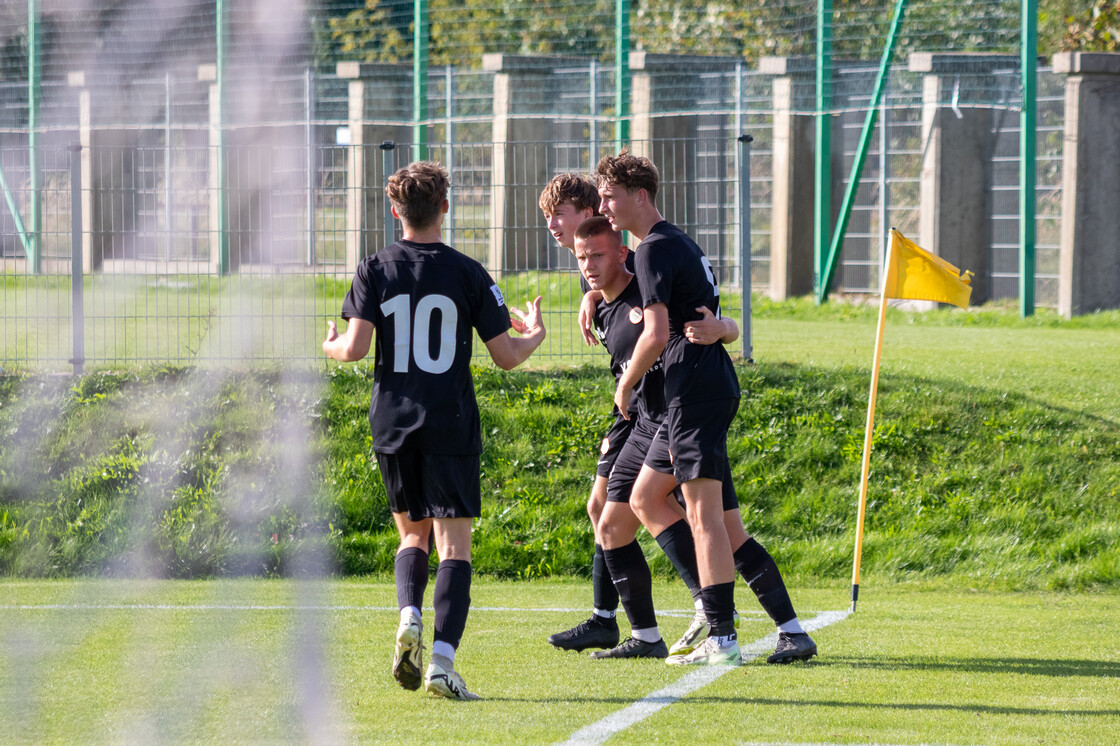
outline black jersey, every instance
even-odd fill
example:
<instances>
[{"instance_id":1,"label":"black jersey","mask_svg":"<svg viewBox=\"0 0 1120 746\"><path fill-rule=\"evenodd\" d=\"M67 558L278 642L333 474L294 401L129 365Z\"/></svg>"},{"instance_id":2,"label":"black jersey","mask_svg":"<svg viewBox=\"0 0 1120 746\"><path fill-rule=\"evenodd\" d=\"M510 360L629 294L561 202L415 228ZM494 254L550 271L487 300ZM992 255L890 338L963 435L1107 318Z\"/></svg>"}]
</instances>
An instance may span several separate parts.
<instances>
[{"instance_id":1,"label":"black jersey","mask_svg":"<svg viewBox=\"0 0 1120 746\"><path fill-rule=\"evenodd\" d=\"M636 250L636 275L641 287L643 306L661 302L668 308L669 338L662 356L666 386L666 405L673 406L739 396L740 390L731 360L722 343L703 345L690 343L684 335L684 323L702 318L695 308L706 306L716 317L720 315L718 289L709 261L694 241L673 224L663 220L655 225Z\"/></svg>"},{"instance_id":2,"label":"black jersey","mask_svg":"<svg viewBox=\"0 0 1120 746\"><path fill-rule=\"evenodd\" d=\"M408 449L447 454L473 454L481 452L480 421L470 369L474 328L485 343L510 328L509 311L496 284L480 263L441 243L423 244L402 240L361 261L343 305L341 317L366 319L375 325L375 373L369 416L375 453L393 453Z\"/></svg>"},{"instance_id":3,"label":"black jersey","mask_svg":"<svg viewBox=\"0 0 1120 746\"><path fill-rule=\"evenodd\" d=\"M635 276L620 294L612 302L600 301L592 320L595 331L611 357L611 368L616 380L620 379L631 359L636 344L644 327L642 311L643 307L639 284ZM659 421L665 416L665 389L662 362L660 357L634 387L629 406L629 411L648 421Z\"/></svg>"}]
</instances>

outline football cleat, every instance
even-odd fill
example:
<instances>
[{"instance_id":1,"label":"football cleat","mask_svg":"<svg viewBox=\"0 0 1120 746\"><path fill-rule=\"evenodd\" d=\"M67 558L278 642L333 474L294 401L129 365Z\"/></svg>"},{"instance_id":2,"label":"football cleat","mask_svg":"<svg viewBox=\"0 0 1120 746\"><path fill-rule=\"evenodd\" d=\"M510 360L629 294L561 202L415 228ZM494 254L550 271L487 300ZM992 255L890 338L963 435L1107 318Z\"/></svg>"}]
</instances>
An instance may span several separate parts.
<instances>
[{"instance_id":1,"label":"football cleat","mask_svg":"<svg viewBox=\"0 0 1120 746\"><path fill-rule=\"evenodd\" d=\"M698 609L689 626L679 640L669 648L669 656L686 655L692 652L701 641L706 638L709 627L707 619L703 611Z\"/></svg>"},{"instance_id":2,"label":"football cleat","mask_svg":"<svg viewBox=\"0 0 1120 746\"><path fill-rule=\"evenodd\" d=\"M551 645L564 650L582 651L588 648L613 648L618 645L620 637L617 621L613 618L605 618L593 614L589 619L568 630L551 635L547 640Z\"/></svg>"},{"instance_id":3,"label":"football cleat","mask_svg":"<svg viewBox=\"0 0 1120 746\"><path fill-rule=\"evenodd\" d=\"M777 645L774 653L767 658L767 663L774 664L788 663L799 660L808 660L817 654L817 645L807 633L793 633L779 632Z\"/></svg>"},{"instance_id":4,"label":"football cleat","mask_svg":"<svg viewBox=\"0 0 1120 746\"><path fill-rule=\"evenodd\" d=\"M722 647L714 637L706 637L690 654L673 656L666 659L667 663L674 665L727 665L738 666L741 662L740 650L736 640L727 645Z\"/></svg>"},{"instance_id":5,"label":"football cleat","mask_svg":"<svg viewBox=\"0 0 1120 746\"><path fill-rule=\"evenodd\" d=\"M687 655L692 652L695 648L708 634L709 626L703 610L698 610L683 636L669 648L669 656ZM734 628L738 631L740 624L740 619L738 613L734 612L733 618Z\"/></svg>"},{"instance_id":6,"label":"football cleat","mask_svg":"<svg viewBox=\"0 0 1120 746\"><path fill-rule=\"evenodd\" d=\"M413 614L403 615L397 631L395 652L392 669L393 676L404 689L411 690L419 689L422 679L422 646L421 642L422 626L421 619Z\"/></svg>"},{"instance_id":7,"label":"football cleat","mask_svg":"<svg viewBox=\"0 0 1120 746\"><path fill-rule=\"evenodd\" d=\"M629 637L619 645L611 649L597 651L590 654L590 658L595 659L622 658L667 658L668 652L664 640L660 639L653 643L643 641Z\"/></svg>"},{"instance_id":8,"label":"football cleat","mask_svg":"<svg viewBox=\"0 0 1120 746\"><path fill-rule=\"evenodd\" d=\"M479 695L473 693L468 690L462 677L452 669L446 669L432 661L428 666L424 679L425 690L434 696L467 701L480 699Z\"/></svg>"}]
</instances>

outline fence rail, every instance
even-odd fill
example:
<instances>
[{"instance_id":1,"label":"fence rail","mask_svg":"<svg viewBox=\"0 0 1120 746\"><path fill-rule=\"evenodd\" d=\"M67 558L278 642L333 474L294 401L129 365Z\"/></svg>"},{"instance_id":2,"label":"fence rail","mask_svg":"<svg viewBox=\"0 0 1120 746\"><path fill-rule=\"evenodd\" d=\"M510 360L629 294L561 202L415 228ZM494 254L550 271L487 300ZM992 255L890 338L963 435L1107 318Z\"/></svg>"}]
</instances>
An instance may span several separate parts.
<instances>
[{"instance_id":1,"label":"fence rail","mask_svg":"<svg viewBox=\"0 0 1120 746\"><path fill-rule=\"evenodd\" d=\"M0 363L7 367L62 369L72 364L74 338L70 302L76 240L87 307L83 324L86 364L320 361L318 342L325 320L336 315L357 258L377 249L387 241L382 187L388 170L381 141L395 140L391 164L427 155L448 165L452 173L452 209L445 224L448 243L489 266L511 299L544 294L553 333L541 359L578 362L594 355L575 336L576 278L572 259L549 239L535 206L540 187L556 172L591 169L598 158L617 149L608 93L612 74L591 60L550 70L552 98L538 84L531 96L498 100L497 76L518 74L515 59L490 71L432 68L427 142L414 143L410 120L384 116L387 93L374 72L355 66L357 78L306 71L281 85L288 119L222 131L223 171L218 182L218 147L203 84L163 79L137 82L137 88L159 103L146 126L120 125L101 116L87 85L68 88L72 123L43 130L38 137L39 190L31 190L28 132L0 129L0 162L18 214L38 198L42 216L33 265L10 210L0 210L0 303L4 319ZM745 132L753 137L750 168L749 263L752 290L775 293L776 259L790 248L773 244L779 217L803 239L811 228L812 199L775 205L780 175L775 136L779 116L809 121L805 70L789 59L782 75L721 58L694 68L686 90L680 70L664 74L647 58L649 111L634 111L631 147L650 156L663 170L662 212L696 238L710 257L737 313L741 307L745 241L738 199L745 183L737 162L736 139ZM917 235L925 144L923 75L900 67L891 74L832 289L848 294L877 292L886 228L893 226ZM990 116L988 227L975 237L986 249L983 298L1018 297L1017 105L1008 76L1000 72L979 95L950 85L935 105L957 117ZM1057 306L1057 250L1061 195L1063 77L1044 69L1040 75L1037 304ZM866 66L852 65L835 95L836 194L842 190L869 97ZM82 231L74 238L71 169L71 158L80 158ZM780 78L791 83L785 110L775 98ZM74 141L85 141L77 156L68 149Z\"/></svg>"}]
</instances>

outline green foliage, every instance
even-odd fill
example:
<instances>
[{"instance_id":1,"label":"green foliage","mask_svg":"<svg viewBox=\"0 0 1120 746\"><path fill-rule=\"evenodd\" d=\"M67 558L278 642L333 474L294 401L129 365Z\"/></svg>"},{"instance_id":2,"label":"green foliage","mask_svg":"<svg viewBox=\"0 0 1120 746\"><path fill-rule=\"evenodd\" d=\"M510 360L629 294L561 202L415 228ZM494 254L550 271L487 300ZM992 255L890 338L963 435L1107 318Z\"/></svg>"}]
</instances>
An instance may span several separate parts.
<instances>
[{"instance_id":1,"label":"green foliage","mask_svg":"<svg viewBox=\"0 0 1120 746\"><path fill-rule=\"evenodd\" d=\"M368 62L379 62L394 63L411 57L411 42L406 40L399 30L390 24L389 11L382 6L381 0L366 0L363 8L354 10L342 17L328 18L330 37L341 59Z\"/></svg>"},{"instance_id":2,"label":"green foliage","mask_svg":"<svg viewBox=\"0 0 1120 746\"><path fill-rule=\"evenodd\" d=\"M1109 52L1120 51L1120 0L1095 0L1091 8L1071 17L1063 45L1065 49L1082 51Z\"/></svg>"},{"instance_id":3,"label":"green foliage","mask_svg":"<svg viewBox=\"0 0 1120 746\"><path fill-rule=\"evenodd\" d=\"M326 515L322 490L316 490L306 466L318 460L317 441L309 435L319 406L317 376L299 380L273 373L237 374L159 368L136 373L93 373L66 387L29 377L5 382L2 416L8 436L0 453L0 507L6 517L0 527L0 571L45 576L97 573L147 574L188 577L236 573L291 573L293 557L305 548L321 544Z\"/></svg>"},{"instance_id":4,"label":"green foliage","mask_svg":"<svg viewBox=\"0 0 1120 746\"><path fill-rule=\"evenodd\" d=\"M370 444L367 412L373 369L358 364L306 375L159 369L69 377L0 377L0 573L46 577L97 573L193 577L236 574L296 574L318 561L343 574L390 572L398 541ZM1117 585L1120 568L1120 424L1114 418L1114 312L1065 321L1045 312L1029 319L989 306L965 312L889 313L892 337L951 340L979 330L993 351L973 350L967 368L946 372L938 353L914 347L882 371L872 452L863 573L884 579L948 578L979 588L1080 588ZM594 539L585 509L602 435L607 430L613 385L605 365L505 372L487 366L474 369L483 433L482 473L483 515L473 530L473 564L481 574L506 578L588 575ZM744 522L792 577L843 578L850 570L869 378L867 367L827 361L814 363L770 362L737 366L744 394L727 443ZM754 305L759 347L774 348L777 335L802 335L798 349L829 350L837 335L861 335L873 327L875 309L846 304L774 303L758 298ZM639 537L657 575L671 578L673 570L645 532ZM1060 365L1031 351L1069 337ZM985 367L989 355L1019 355L1021 369ZM1092 385L1074 398L1063 395L1074 371Z\"/></svg>"},{"instance_id":5,"label":"green foliage","mask_svg":"<svg viewBox=\"0 0 1120 746\"><path fill-rule=\"evenodd\" d=\"M485 53L560 54L612 60L615 55L615 3L608 0L591 0L578 6L517 0L497 4L456 0L429 1L430 64L478 67ZM666 53L741 57L753 65L763 55L812 55L815 51L818 3L809 1L765 0L749 4L704 0L675 0L671 2L635 2L631 3L631 48ZM901 58L912 51L1001 52L1014 54L1018 49L1020 4L1015 0L981 3L925 2L908 4L897 53ZM341 15L319 17L322 40L318 58L387 62L409 61L412 55L412 15L392 10L384 0L366 0L364 7ZM1041 0L1039 15L1039 42L1043 54L1062 48L1083 48L1077 40L1092 39L1093 49L1116 49L1115 0L1097 0L1091 12L1072 0ZM896 3L859 0L834 1L834 53L838 58L872 60L879 58ZM1101 46L1100 39L1111 39L1112 47Z\"/></svg>"}]
</instances>

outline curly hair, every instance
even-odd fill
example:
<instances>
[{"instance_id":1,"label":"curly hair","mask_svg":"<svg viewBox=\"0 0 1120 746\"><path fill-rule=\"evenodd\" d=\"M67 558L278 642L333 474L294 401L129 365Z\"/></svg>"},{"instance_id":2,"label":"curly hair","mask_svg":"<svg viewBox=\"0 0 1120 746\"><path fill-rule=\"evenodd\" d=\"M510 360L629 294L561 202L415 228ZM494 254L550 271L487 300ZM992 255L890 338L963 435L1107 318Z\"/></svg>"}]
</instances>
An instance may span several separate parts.
<instances>
[{"instance_id":1,"label":"curly hair","mask_svg":"<svg viewBox=\"0 0 1120 746\"><path fill-rule=\"evenodd\" d=\"M542 212L552 216L560 206L566 203L572 203L576 210L590 209L597 215L600 202L595 182L589 177L579 173L570 172L560 174L552 178L541 192L538 203Z\"/></svg>"},{"instance_id":2,"label":"curly hair","mask_svg":"<svg viewBox=\"0 0 1120 746\"><path fill-rule=\"evenodd\" d=\"M400 217L415 229L428 228L438 219L450 185L448 172L439 163L431 161L416 161L402 168L389 177L385 191Z\"/></svg>"},{"instance_id":3,"label":"curly hair","mask_svg":"<svg viewBox=\"0 0 1120 746\"><path fill-rule=\"evenodd\" d=\"M659 173L657 167L646 157L633 155L625 148L616 156L605 156L598 161L596 171L598 185L618 185L631 192L644 188L652 201L656 196L659 182Z\"/></svg>"}]
</instances>

